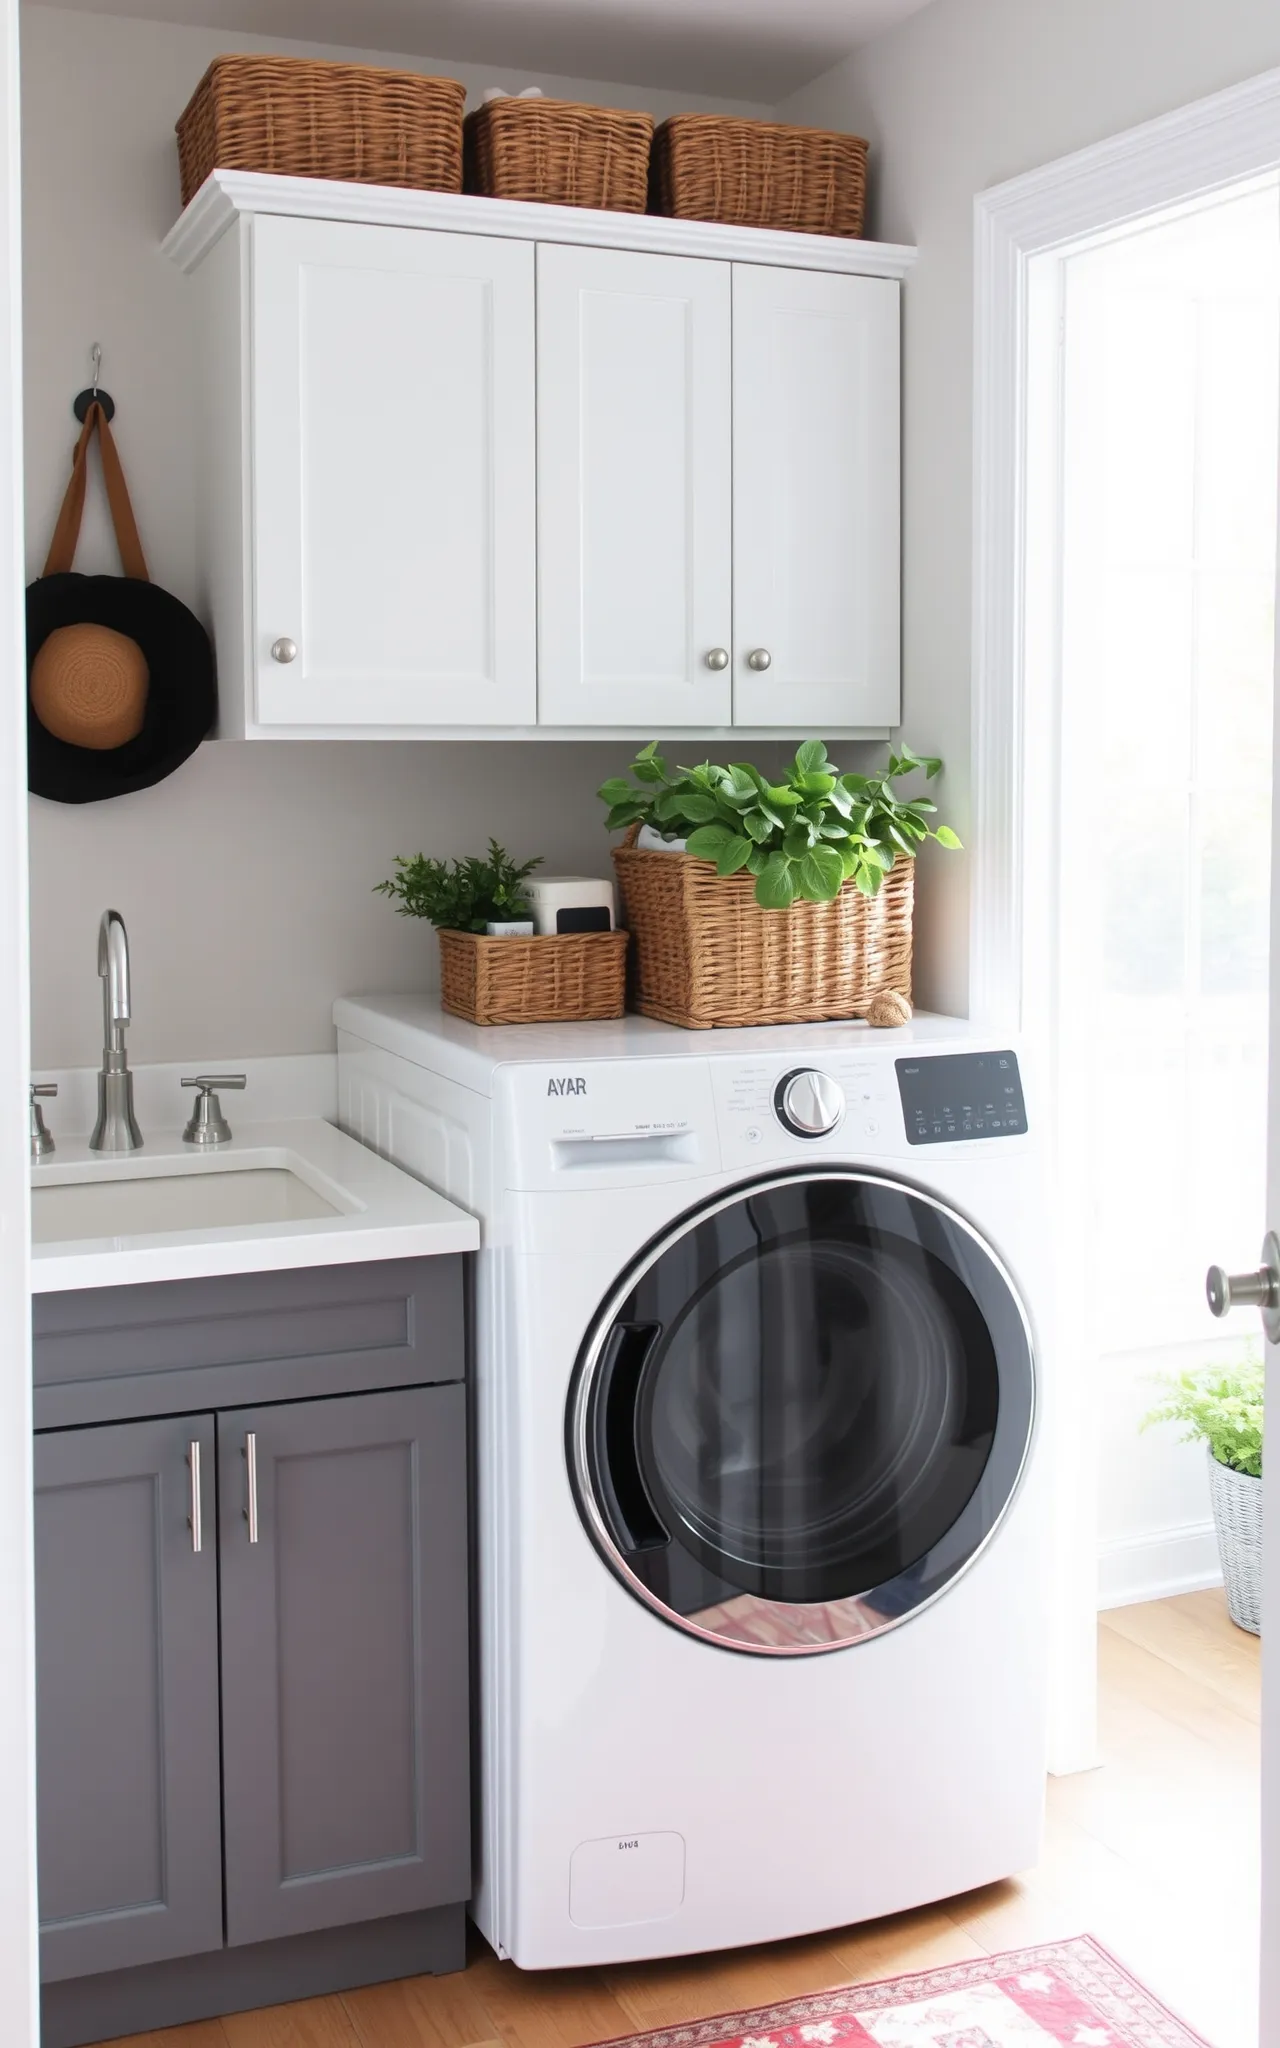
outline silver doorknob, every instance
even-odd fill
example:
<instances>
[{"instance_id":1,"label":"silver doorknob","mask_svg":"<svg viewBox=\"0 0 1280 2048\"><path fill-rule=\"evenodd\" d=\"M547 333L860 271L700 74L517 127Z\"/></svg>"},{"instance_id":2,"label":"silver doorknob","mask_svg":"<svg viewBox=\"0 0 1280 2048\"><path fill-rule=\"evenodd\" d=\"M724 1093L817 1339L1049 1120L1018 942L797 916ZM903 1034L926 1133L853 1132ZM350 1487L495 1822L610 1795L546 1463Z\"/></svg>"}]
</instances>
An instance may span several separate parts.
<instances>
[{"instance_id":1,"label":"silver doorknob","mask_svg":"<svg viewBox=\"0 0 1280 2048\"><path fill-rule=\"evenodd\" d=\"M1269 1232L1263 1242L1260 1267L1254 1271L1243 1274L1229 1274L1219 1266L1211 1266L1206 1277L1206 1295L1211 1312L1218 1318L1239 1307L1257 1307L1261 1312L1265 1332L1269 1342L1280 1345L1280 1240L1274 1232Z\"/></svg>"},{"instance_id":2,"label":"silver doorknob","mask_svg":"<svg viewBox=\"0 0 1280 2048\"><path fill-rule=\"evenodd\" d=\"M723 648L712 648L705 656L706 667L714 671L723 671L728 667L730 658L727 650Z\"/></svg>"},{"instance_id":3,"label":"silver doorknob","mask_svg":"<svg viewBox=\"0 0 1280 2048\"><path fill-rule=\"evenodd\" d=\"M759 672L767 670L771 665L772 657L769 651L763 648L757 648L748 655L747 662L750 669Z\"/></svg>"},{"instance_id":4,"label":"silver doorknob","mask_svg":"<svg viewBox=\"0 0 1280 2048\"><path fill-rule=\"evenodd\" d=\"M271 646L271 655L274 661L281 664L288 664L293 662L297 655L298 649L295 641L287 637L283 637L276 640Z\"/></svg>"},{"instance_id":5,"label":"silver doorknob","mask_svg":"<svg viewBox=\"0 0 1280 2048\"><path fill-rule=\"evenodd\" d=\"M806 1138L820 1138L834 1130L844 1115L846 1103L844 1091L838 1082L817 1070L801 1069L785 1074L778 1084L775 1093L775 1111L782 1126L794 1135Z\"/></svg>"}]
</instances>

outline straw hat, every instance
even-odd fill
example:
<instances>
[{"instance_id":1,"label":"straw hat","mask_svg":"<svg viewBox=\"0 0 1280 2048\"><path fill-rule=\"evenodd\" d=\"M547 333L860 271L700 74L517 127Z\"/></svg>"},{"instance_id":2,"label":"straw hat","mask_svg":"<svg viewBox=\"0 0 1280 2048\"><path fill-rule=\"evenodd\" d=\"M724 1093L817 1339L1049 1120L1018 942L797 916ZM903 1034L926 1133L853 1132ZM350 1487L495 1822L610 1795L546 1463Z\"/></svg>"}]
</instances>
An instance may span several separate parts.
<instances>
[{"instance_id":1,"label":"straw hat","mask_svg":"<svg viewBox=\"0 0 1280 2048\"><path fill-rule=\"evenodd\" d=\"M150 582L119 460L103 411L96 403L89 408L75 453L72 474L43 573L27 590L29 788L35 793L62 802L83 803L140 790L163 779L188 758L212 727L216 706L212 653L206 632L185 605ZM98 431L104 479L125 575L84 576L71 571L84 503L89 439Z\"/></svg>"},{"instance_id":2,"label":"straw hat","mask_svg":"<svg viewBox=\"0 0 1280 2048\"><path fill-rule=\"evenodd\" d=\"M102 624L84 623L55 628L38 648L30 666L30 702L38 721L51 735L67 744L96 751L116 750L137 736L145 723L150 668L138 642Z\"/></svg>"}]
</instances>

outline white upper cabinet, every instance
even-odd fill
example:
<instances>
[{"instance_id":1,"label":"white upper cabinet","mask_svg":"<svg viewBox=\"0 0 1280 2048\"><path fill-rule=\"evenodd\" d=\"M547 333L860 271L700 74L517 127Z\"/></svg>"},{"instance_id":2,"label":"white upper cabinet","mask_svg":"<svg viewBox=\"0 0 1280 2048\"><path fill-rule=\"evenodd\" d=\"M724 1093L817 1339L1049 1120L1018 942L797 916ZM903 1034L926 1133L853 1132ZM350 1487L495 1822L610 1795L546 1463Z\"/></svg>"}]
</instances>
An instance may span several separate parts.
<instances>
[{"instance_id":1,"label":"white upper cabinet","mask_svg":"<svg viewBox=\"0 0 1280 2048\"><path fill-rule=\"evenodd\" d=\"M817 734L841 726L895 725L900 707L900 567L899 286L887 280L739 264L733 266L734 602L733 717L737 724Z\"/></svg>"},{"instance_id":2,"label":"white upper cabinet","mask_svg":"<svg viewBox=\"0 0 1280 2048\"><path fill-rule=\"evenodd\" d=\"M526 242L269 217L254 223L252 255L252 553L254 600L252 659L258 722L265 726L507 726L533 723L536 716L536 607L534 560L534 252Z\"/></svg>"},{"instance_id":3,"label":"white upper cabinet","mask_svg":"<svg viewBox=\"0 0 1280 2048\"><path fill-rule=\"evenodd\" d=\"M756 731L796 737L881 734L899 721L899 293L911 250L692 222L216 170L171 231L165 249L194 278L203 365L199 477L204 588L193 593L214 626L222 737L375 737L616 732L639 739Z\"/></svg>"},{"instance_id":4,"label":"white upper cabinet","mask_svg":"<svg viewBox=\"0 0 1280 2048\"><path fill-rule=\"evenodd\" d=\"M731 717L731 267L720 262L623 251L544 245L538 249L538 492L539 718L559 726L727 726Z\"/></svg>"}]
</instances>

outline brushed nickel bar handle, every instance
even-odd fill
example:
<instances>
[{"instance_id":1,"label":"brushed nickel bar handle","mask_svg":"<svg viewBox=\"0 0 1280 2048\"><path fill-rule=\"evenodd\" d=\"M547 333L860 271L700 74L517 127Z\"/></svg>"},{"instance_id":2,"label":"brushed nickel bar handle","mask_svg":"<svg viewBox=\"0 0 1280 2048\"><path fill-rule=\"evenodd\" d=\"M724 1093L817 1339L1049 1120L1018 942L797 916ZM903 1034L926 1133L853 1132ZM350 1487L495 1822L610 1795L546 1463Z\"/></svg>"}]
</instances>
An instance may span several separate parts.
<instances>
[{"instance_id":1,"label":"brushed nickel bar handle","mask_svg":"<svg viewBox=\"0 0 1280 2048\"><path fill-rule=\"evenodd\" d=\"M187 1462L190 1470L190 1514L188 1519L191 1535L193 1553L198 1554L202 1551L202 1498L201 1475L201 1443L197 1440L192 1440L189 1445Z\"/></svg>"},{"instance_id":2,"label":"brushed nickel bar handle","mask_svg":"<svg viewBox=\"0 0 1280 2048\"><path fill-rule=\"evenodd\" d=\"M247 1431L243 1453L246 1462L247 1478L247 1506L244 1512L248 1527L248 1542L255 1545L259 1542L257 1473L257 1448L256 1433Z\"/></svg>"}]
</instances>

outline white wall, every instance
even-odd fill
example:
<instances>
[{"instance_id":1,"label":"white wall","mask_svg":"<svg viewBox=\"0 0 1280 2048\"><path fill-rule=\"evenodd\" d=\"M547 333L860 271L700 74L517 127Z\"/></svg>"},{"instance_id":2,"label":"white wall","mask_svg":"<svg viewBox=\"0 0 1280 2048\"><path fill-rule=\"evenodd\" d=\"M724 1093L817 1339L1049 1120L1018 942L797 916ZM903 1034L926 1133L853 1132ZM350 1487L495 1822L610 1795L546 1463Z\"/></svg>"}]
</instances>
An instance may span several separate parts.
<instances>
[{"instance_id":1,"label":"white wall","mask_svg":"<svg viewBox=\"0 0 1280 2048\"><path fill-rule=\"evenodd\" d=\"M1161 1425L1144 1433L1141 1423L1163 1396L1156 1377L1213 1364L1233 1365L1242 1353L1238 1332L1219 1340L1105 1356L1097 1362L1089 1413L1097 1417L1098 1491L1098 1604L1105 1608L1160 1598L1221 1581L1212 1517L1204 1445L1182 1442L1177 1425Z\"/></svg>"},{"instance_id":2,"label":"white wall","mask_svg":"<svg viewBox=\"0 0 1280 2048\"><path fill-rule=\"evenodd\" d=\"M412 745L209 744L165 784L136 796L77 808L30 800L33 1058L42 1067L92 1063L100 1043L100 991L95 972L97 919L108 902L122 910L133 942L137 1018L130 1047L140 1060L195 1059L219 1049L245 1055L326 1049L332 1042L329 1007L338 992L418 986L435 977L434 939L369 893L396 852L480 852L490 831L521 857L542 851L551 869L610 872L595 787L629 758L628 744ZM90 343L103 344L103 382L119 403L116 431L153 577L189 602L197 585L193 449L200 394L192 381L190 285L157 251L179 208L173 125L211 57L225 48L290 47L254 38L35 7L22 11L23 64L28 575L38 574L63 489L76 430L69 401L86 382ZM536 80L569 97L649 108L660 116L683 107L729 105L595 82ZM76 566L90 571L118 569L96 482ZM530 81L522 74L385 56L377 60L460 77L472 93L495 77L511 87Z\"/></svg>"},{"instance_id":3,"label":"white wall","mask_svg":"<svg viewBox=\"0 0 1280 2048\"><path fill-rule=\"evenodd\" d=\"M782 104L779 118L863 132L873 144L872 234L919 245L921 260L905 284L904 711L907 738L942 754L949 764L944 799L963 838L968 815L972 429L972 211L974 195L986 187L1280 63L1280 10L1269 0L966 0L937 0ZM932 1007L963 1013L967 1006L967 873L959 857L934 862L921 912L920 997Z\"/></svg>"}]
</instances>

